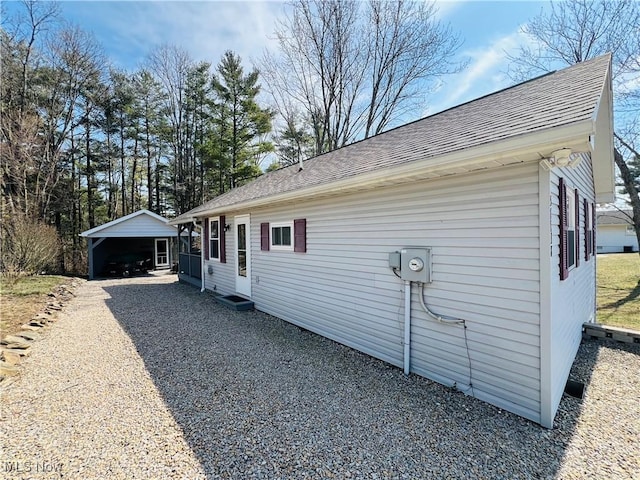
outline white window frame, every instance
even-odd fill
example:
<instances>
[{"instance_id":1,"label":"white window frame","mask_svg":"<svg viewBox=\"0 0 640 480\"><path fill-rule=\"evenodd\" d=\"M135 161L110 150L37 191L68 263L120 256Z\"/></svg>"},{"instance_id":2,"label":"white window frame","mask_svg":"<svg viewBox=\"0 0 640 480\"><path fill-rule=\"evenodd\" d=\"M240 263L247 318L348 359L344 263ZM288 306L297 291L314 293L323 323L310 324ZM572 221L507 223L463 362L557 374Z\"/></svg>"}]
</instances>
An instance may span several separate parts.
<instances>
[{"instance_id":1,"label":"white window frame","mask_svg":"<svg viewBox=\"0 0 640 480\"><path fill-rule=\"evenodd\" d=\"M288 222L278 222L270 223L269 228L269 236L270 250L290 251L294 251L294 224L293 220ZM277 245L273 243L275 238L274 231L275 228L290 228L290 245Z\"/></svg>"},{"instance_id":2,"label":"white window frame","mask_svg":"<svg viewBox=\"0 0 640 480\"><path fill-rule=\"evenodd\" d=\"M212 217L208 219L209 223L208 228L209 226L208 234L209 232L209 261L216 261L220 262L220 229L224 227L220 223L220 217ZM217 237L213 237L212 234L213 231L212 226L213 222L218 222ZM212 248L213 240L217 240L218 244L218 248L215 250ZM216 254L214 257L214 250Z\"/></svg>"},{"instance_id":3,"label":"white window frame","mask_svg":"<svg viewBox=\"0 0 640 480\"><path fill-rule=\"evenodd\" d=\"M635 236L636 234L635 229L633 225L626 225L625 234L628 236Z\"/></svg>"},{"instance_id":4,"label":"white window frame","mask_svg":"<svg viewBox=\"0 0 640 480\"><path fill-rule=\"evenodd\" d=\"M586 245L590 245L590 249L588 251L588 255L586 255L586 261L589 261L591 257L595 254L595 247L593 244L593 227L592 223L593 217L593 205L590 201L586 203L585 222L585 236L584 240L586 249Z\"/></svg>"}]
</instances>

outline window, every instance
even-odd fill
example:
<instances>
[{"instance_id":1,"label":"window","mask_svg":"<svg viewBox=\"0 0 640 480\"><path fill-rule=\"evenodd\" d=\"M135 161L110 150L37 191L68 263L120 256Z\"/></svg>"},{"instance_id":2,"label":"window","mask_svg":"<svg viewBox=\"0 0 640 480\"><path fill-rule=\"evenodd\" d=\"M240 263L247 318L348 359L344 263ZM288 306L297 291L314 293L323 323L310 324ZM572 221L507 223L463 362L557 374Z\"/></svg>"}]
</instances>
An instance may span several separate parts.
<instances>
[{"instance_id":1,"label":"window","mask_svg":"<svg viewBox=\"0 0 640 480\"><path fill-rule=\"evenodd\" d=\"M293 230L293 222L288 222L286 223L275 223L270 226L271 233L270 238L270 248L274 250L293 250L292 234Z\"/></svg>"},{"instance_id":2,"label":"window","mask_svg":"<svg viewBox=\"0 0 640 480\"><path fill-rule=\"evenodd\" d=\"M271 249L293 251L299 253L307 253L306 219L296 219L291 222L283 222L271 224L266 222L260 224L260 241L261 251L268 251Z\"/></svg>"},{"instance_id":3,"label":"window","mask_svg":"<svg viewBox=\"0 0 640 480\"><path fill-rule=\"evenodd\" d=\"M567 267L570 268L576 266L576 209L577 207L574 195L569 194L567 196L566 194L567 204Z\"/></svg>"},{"instance_id":4,"label":"window","mask_svg":"<svg viewBox=\"0 0 640 480\"><path fill-rule=\"evenodd\" d=\"M209 228L209 258L220 260L220 222L218 217L210 219Z\"/></svg>"},{"instance_id":5,"label":"window","mask_svg":"<svg viewBox=\"0 0 640 480\"><path fill-rule=\"evenodd\" d=\"M584 207L585 217L584 227L585 247L585 261L589 261L590 257L594 255L594 246L593 242L594 238L593 231L593 221L594 217L593 204L589 203L585 198L583 202Z\"/></svg>"},{"instance_id":6,"label":"window","mask_svg":"<svg viewBox=\"0 0 640 480\"><path fill-rule=\"evenodd\" d=\"M631 236L635 236L636 234L635 229L633 225L627 225L626 228L626 235Z\"/></svg>"},{"instance_id":7,"label":"window","mask_svg":"<svg viewBox=\"0 0 640 480\"><path fill-rule=\"evenodd\" d=\"M559 233L559 260L560 280L565 280L569 275L570 270L579 266L580 244L580 207L578 190L569 188L563 178L559 178L558 189Z\"/></svg>"}]
</instances>

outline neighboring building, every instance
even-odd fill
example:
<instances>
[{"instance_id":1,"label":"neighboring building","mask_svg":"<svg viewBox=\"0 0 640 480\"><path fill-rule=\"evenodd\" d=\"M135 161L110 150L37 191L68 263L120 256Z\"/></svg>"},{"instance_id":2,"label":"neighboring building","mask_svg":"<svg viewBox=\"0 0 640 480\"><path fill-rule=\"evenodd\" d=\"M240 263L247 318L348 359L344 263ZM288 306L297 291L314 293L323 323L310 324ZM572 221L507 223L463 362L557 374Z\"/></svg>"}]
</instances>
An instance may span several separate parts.
<instances>
[{"instance_id":1,"label":"neighboring building","mask_svg":"<svg viewBox=\"0 0 640 480\"><path fill-rule=\"evenodd\" d=\"M125 258L134 259L143 259L152 268L169 268L174 261L177 249L176 240L178 233L178 229L168 224L168 219L147 210L143 209L81 233L80 236L88 238L88 268L89 280L103 274L107 263L114 260L120 262Z\"/></svg>"},{"instance_id":2,"label":"neighboring building","mask_svg":"<svg viewBox=\"0 0 640 480\"><path fill-rule=\"evenodd\" d=\"M305 161L302 169L297 165L274 171L216 198L169 222L175 224L203 223L203 289L252 299L256 308L419 375L425 376L551 428L580 339L583 322L595 321L594 203L614 200L610 55L606 55L501 91ZM447 323L449 318L463 319L465 323Z\"/></svg>"},{"instance_id":3,"label":"neighboring building","mask_svg":"<svg viewBox=\"0 0 640 480\"><path fill-rule=\"evenodd\" d=\"M631 210L625 211L605 210L597 211L596 221L598 230L597 247L597 253L637 252L639 249L636 233L631 220L633 214Z\"/></svg>"}]
</instances>

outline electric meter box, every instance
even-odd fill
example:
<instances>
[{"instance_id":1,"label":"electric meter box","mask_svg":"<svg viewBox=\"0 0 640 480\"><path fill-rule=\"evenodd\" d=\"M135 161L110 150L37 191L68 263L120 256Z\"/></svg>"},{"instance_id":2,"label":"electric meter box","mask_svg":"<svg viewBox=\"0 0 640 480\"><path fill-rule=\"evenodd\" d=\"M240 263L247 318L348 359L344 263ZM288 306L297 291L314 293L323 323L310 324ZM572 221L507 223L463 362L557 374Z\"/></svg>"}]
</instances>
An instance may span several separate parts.
<instances>
[{"instance_id":1,"label":"electric meter box","mask_svg":"<svg viewBox=\"0 0 640 480\"><path fill-rule=\"evenodd\" d=\"M402 279L407 281L427 283L431 283L431 248L406 247L400 250L400 274Z\"/></svg>"}]
</instances>

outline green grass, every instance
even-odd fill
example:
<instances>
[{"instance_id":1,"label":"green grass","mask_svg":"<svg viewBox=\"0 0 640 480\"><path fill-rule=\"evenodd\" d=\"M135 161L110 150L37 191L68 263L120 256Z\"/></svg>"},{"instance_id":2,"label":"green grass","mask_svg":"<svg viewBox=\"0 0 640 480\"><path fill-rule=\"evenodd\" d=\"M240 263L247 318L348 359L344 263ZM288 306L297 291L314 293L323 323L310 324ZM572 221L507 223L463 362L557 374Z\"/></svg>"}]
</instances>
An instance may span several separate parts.
<instances>
[{"instance_id":1,"label":"green grass","mask_svg":"<svg viewBox=\"0 0 640 480\"><path fill-rule=\"evenodd\" d=\"M47 294L55 287L68 281L66 277L51 275L39 275L33 276L20 277L14 282L8 280L4 278L0 278L0 295L24 296Z\"/></svg>"},{"instance_id":2,"label":"green grass","mask_svg":"<svg viewBox=\"0 0 640 480\"><path fill-rule=\"evenodd\" d=\"M601 254L597 256L597 322L607 325L626 328L640 331L640 257L636 252L626 254Z\"/></svg>"},{"instance_id":3,"label":"green grass","mask_svg":"<svg viewBox=\"0 0 640 480\"><path fill-rule=\"evenodd\" d=\"M1 337L17 332L22 324L28 322L31 317L37 313L45 306L47 299L47 294L57 286L70 281L68 277L39 275L35 276L20 277L12 281L0 276L0 333Z\"/></svg>"}]
</instances>

